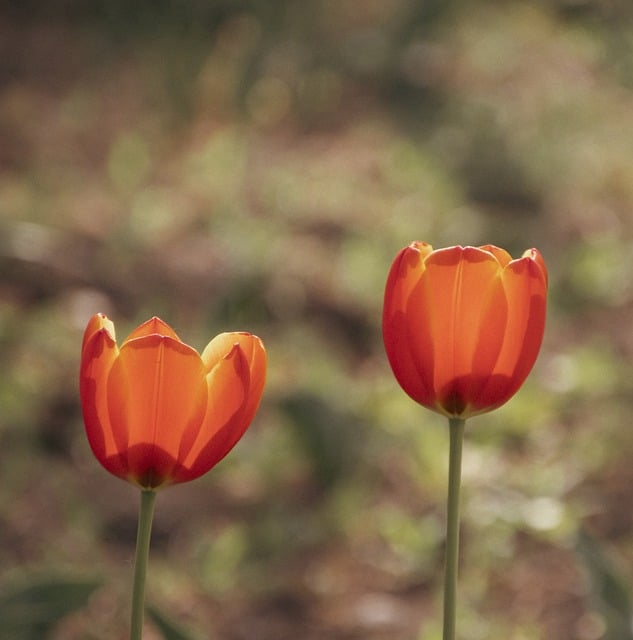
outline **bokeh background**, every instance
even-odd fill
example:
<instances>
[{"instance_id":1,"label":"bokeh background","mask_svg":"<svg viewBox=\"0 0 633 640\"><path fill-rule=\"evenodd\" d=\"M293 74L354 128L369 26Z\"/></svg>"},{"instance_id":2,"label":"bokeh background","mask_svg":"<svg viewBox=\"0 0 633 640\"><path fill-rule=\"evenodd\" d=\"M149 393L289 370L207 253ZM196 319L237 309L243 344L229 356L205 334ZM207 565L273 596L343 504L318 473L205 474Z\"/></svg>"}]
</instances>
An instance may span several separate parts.
<instances>
[{"instance_id":1,"label":"bokeh background","mask_svg":"<svg viewBox=\"0 0 633 640\"><path fill-rule=\"evenodd\" d=\"M630 588L633 571L633 8L629 0L389 0L140 0L29 0L0 7L0 635L1 639L126 639L138 493L100 468L87 447L78 403L77 372L82 331L89 316L102 310L116 322L119 339L146 318L158 314L199 350L220 330L249 330L263 337L269 352L269 377L263 403L252 427L229 457L203 479L161 492L157 505L149 579L148 639L303 640L439 640L448 436L444 420L409 401L391 376L382 347L380 324L384 280L397 250L416 239L442 245L495 243L517 255L534 245L543 252L551 272L547 336L537 365L521 392L503 408L469 422L465 448L459 627L461 640L627 640L632 638Z\"/></svg>"}]
</instances>

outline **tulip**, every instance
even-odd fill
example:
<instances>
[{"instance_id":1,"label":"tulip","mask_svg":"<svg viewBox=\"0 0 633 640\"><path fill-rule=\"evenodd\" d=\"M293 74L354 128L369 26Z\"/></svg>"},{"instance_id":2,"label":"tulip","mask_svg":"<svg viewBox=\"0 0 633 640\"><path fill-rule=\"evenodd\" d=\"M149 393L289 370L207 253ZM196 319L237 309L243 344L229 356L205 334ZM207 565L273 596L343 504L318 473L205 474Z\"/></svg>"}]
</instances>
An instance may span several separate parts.
<instances>
[{"instance_id":1,"label":"tulip","mask_svg":"<svg viewBox=\"0 0 633 640\"><path fill-rule=\"evenodd\" d=\"M383 333L386 352L395 377L406 393L421 405L450 417L466 418L498 408L516 393L533 367L543 338L546 306L547 272L543 259L536 249L527 250L520 259L513 260L505 250L489 245L478 247L453 247L435 250L427 243L414 242L399 253L391 267L386 287L383 317Z\"/></svg>"},{"instance_id":2,"label":"tulip","mask_svg":"<svg viewBox=\"0 0 633 640\"><path fill-rule=\"evenodd\" d=\"M156 317L138 326L118 348L113 323L102 314L97 314L88 322L83 341L80 377L80 394L88 441L97 460L112 474L147 489L193 480L208 471L228 453L242 436L252 420L259 404L265 381L266 355L260 339L248 333L223 333L212 340L200 355L191 347L182 342L172 328Z\"/></svg>"},{"instance_id":3,"label":"tulip","mask_svg":"<svg viewBox=\"0 0 633 640\"><path fill-rule=\"evenodd\" d=\"M111 473L140 487L141 491L132 600L131 640L140 640L142 636L145 583L156 489L168 485L194 480L208 471L226 456L243 435L256 413L264 387L266 370L266 355L261 339L245 332L223 333L212 339L201 354L181 341L171 327L156 317L138 326L118 347L113 323L101 313L90 318L83 338L80 373L80 397L88 441L97 460Z\"/></svg>"},{"instance_id":4,"label":"tulip","mask_svg":"<svg viewBox=\"0 0 633 640\"><path fill-rule=\"evenodd\" d=\"M418 403L449 418L450 435L448 481L443 640L455 640L457 570L459 543L459 510L462 448L465 419L490 411L504 404L519 390L535 363L544 334L548 277L542 255L532 248L515 260L504 250L491 245L476 247L453 247L435 250L427 243L415 242L400 251L391 267L386 284L383 313L383 334L386 353L395 377L405 392Z\"/></svg>"}]
</instances>

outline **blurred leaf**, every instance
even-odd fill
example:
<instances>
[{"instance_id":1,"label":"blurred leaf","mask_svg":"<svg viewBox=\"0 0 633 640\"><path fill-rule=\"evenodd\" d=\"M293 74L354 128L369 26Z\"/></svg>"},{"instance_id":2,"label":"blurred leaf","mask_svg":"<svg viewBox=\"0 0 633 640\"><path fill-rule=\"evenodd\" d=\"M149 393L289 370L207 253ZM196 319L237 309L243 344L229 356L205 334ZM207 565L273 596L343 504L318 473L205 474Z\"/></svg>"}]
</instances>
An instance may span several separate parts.
<instances>
[{"instance_id":1,"label":"blurred leaf","mask_svg":"<svg viewBox=\"0 0 633 640\"><path fill-rule=\"evenodd\" d=\"M633 606L630 587L625 578L617 568L614 561L597 540L586 531L580 530L576 548L589 574L592 595L600 612L604 617L606 630L602 640L633 640Z\"/></svg>"},{"instance_id":2,"label":"blurred leaf","mask_svg":"<svg viewBox=\"0 0 633 640\"><path fill-rule=\"evenodd\" d=\"M164 638L166 640L199 640L200 636L197 634L193 635L190 631L185 630L163 614L156 608L150 605L147 609L147 613Z\"/></svg>"},{"instance_id":3,"label":"blurred leaf","mask_svg":"<svg viewBox=\"0 0 633 640\"><path fill-rule=\"evenodd\" d=\"M289 418L299 441L311 466L315 479L321 488L328 488L337 482L341 477L357 461L359 435L361 428L359 420L350 413L334 409L321 398L313 394L305 392L297 392L284 400L280 405Z\"/></svg>"},{"instance_id":4,"label":"blurred leaf","mask_svg":"<svg viewBox=\"0 0 633 640\"><path fill-rule=\"evenodd\" d=\"M63 617L84 606L93 592L100 584L96 581L70 580L53 576L33 578L29 581L0 593L0 640L43 640Z\"/></svg>"}]
</instances>

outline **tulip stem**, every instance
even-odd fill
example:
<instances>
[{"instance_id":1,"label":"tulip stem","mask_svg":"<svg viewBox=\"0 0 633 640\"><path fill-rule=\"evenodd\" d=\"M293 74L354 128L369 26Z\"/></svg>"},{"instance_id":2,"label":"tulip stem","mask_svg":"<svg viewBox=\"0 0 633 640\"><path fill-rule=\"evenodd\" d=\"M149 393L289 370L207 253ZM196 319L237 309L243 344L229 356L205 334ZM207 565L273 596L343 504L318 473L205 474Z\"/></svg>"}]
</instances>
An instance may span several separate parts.
<instances>
[{"instance_id":1,"label":"tulip stem","mask_svg":"<svg viewBox=\"0 0 633 640\"><path fill-rule=\"evenodd\" d=\"M450 438L448 484L445 571L444 594L444 615L443 640L454 640L456 623L456 600L458 565L459 549L459 518L462 454L465 420L460 418L449 418Z\"/></svg>"},{"instance_id":2,"label":"tulip stem","mask_svg":"<svg viewBox=\"0 0 633 640\"><path fill-rule=\"evenodd\" d=\"M144 598L146 577L149 554L152 524L156 492L151 489L142 489L141 495L137 534L133 589L130 640L142 640L144 613Z\"/></svg>"}]
</instances>

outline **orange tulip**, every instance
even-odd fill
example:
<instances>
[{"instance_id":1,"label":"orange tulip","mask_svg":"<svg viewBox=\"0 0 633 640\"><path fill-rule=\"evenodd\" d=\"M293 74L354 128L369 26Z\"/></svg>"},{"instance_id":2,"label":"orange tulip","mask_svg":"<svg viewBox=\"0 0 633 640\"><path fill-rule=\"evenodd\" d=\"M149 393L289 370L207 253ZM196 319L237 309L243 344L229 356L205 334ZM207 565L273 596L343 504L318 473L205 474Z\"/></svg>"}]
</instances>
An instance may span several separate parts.
<instances>
[{"instance_id":1,"label":"orange tulip","mask_svg":"<svg viewBox=\"0 0 633 640\"><path fill-rule=\"evenodd\" d=\"M541 255L536 249L527 250L521 258L513 260L505 250L489 245L480 247L458 246L435 250L427 243L415 242L399 252L391 268L386 285L383 315L383 333L386 352L395 377L407 394L420 404L451 418L466 418L495 409L511 398L521 386L534 365L543 337L546 311L547 271Z\"/></svg>"},{"instance_id":2,"label":"orange tulip","mask_svg":"<svg viewBox=\"0 0 633 640\"><path fill-rule=\"evenodd\" d=\"M192 480L207 472L227 454L243 435L256 413L264 387L266 371L266 355L261 339L247 333L222 333L212 340L201 354L181 341L171 327L155 317L137 327L119 347L116 342L113 323L103 314L91 317L84 334L80 374L80 395L87 436L95 457L110 473L147 489Z\"/></svg>"}]
</instances>

